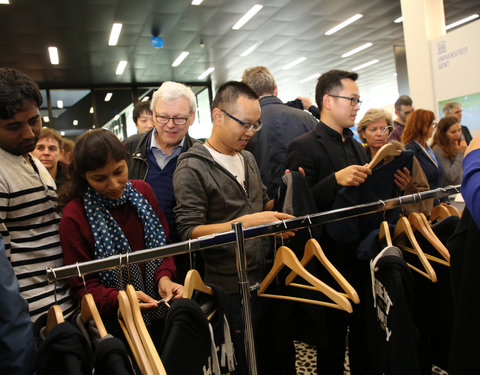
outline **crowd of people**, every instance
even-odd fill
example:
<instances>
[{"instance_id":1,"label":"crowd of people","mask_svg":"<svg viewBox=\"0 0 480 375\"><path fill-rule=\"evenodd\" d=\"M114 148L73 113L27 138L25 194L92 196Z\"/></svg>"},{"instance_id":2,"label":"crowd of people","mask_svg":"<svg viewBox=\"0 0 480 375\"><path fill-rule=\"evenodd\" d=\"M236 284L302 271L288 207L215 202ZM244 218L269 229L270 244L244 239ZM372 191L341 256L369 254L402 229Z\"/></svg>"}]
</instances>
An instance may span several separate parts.
<instances>
[{"instance_id":1,"label":"crowd of people","mask_svg":"<svg viewBox=\"0 0 480 375\"><path fill-rule=\"evenodd\" d=\"M116 317L118 293L127 277L122 270L109 270L86 276L85 283L80 277L50 285L45 280L46 269L196 238L230 230L232 221L240 221L245 228L293 218L290 214L274 211L275 199L285 173L298 170L305 178L318 212L330 210L335 206L342 187L358 187L368 183L373 170L368 164L382 146L391 142L400 150L410 150L413 156L409 165L395 167L385 182L400 195L461 183L463 157L471 138L468 128L461 125L461 104L454 102L444 105L444 116L437 124L433 111L414 108L411 98L402 95L395 104L396 120L384 109L369 109L356 126L363 145L354 139L352 131L361 104L357 73L332 69L319 77L315 92L316 107L306 98L299 98L292 107L277 98L278 90L273 76L265 66L246 69L240 81L229 81L219 86L212 103L212 134L204 143L189 137L188 131L196 116L196 101L193 91L182 83L164 82L154 94L151 102L138 102L132 113L139 132L122 142L109 131L102 129L91 130L79 136L74 145L54 130L42 126L39 109L42 99L37 85L26 75L14 69L0 68L0 230L2 241L0 280L5 309L17 308L15 314L0 311L1 357L13 359L6 366L6 373L33 374L35 362L24 357L35 352L31 322L43 319L52 304L58 304L68 320L86 291L92 294L108 331L114 335L122 336ZM158 321L165 317L158 300L177 300L183 297L183 279L192 265L187 254L133 265L129 269L146 324L154 337ZM247 373L240 299L233 245L225 245L202 252L195 263L205 282L220 286L226 291L239 373ZM334 374L344 367L345 337L348 336L352 373L368 373L362 360L361 321L331 309L323 315L327 325L326 348L317 351L317 359L326 373ZM318 237L329 258L348 280L360 282L358 261L352 244L340 244L328 230ZM274 247L272 238L259 238L246 243L248 277L251 285L261 282L273 263ZM264 336L256 342L261 357L258 362L261 373L295 373L293 347L286 347L282 360L263 349L269 345ZM267 327L271 322L272 306L253 295L252 308L254 327ZM428 215L431 204L416 208ZM281 235L290 239L296 233L286 232Z\"/></svg>"}]
</instances>

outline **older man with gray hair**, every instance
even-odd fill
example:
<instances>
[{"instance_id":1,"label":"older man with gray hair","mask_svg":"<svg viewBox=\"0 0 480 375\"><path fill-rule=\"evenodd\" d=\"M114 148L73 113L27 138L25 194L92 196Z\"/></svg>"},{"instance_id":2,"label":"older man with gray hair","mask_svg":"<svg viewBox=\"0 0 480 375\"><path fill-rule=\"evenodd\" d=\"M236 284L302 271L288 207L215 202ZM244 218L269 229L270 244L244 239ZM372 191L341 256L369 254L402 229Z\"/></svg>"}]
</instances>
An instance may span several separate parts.
<instances>
[{"instance_id":1,"label":"older man with gray hair","mask_svg":"<svg viewBox=\"0 0 480 375\"><path fill-rule=\"evenodd\" d=\"M146 133L133 135L125 140L125 145L132 155L131 159L128 164L130 179L142 179L151 185L160 207L167 219L170 230L170 239L174 242L179 241L173 209L176 204L173 189L172 180L179 155L189 149L196 140L188 136L188 129L194 122L196 110L196 102L194 93L190 88L177 82L167 81L162 84L152 97L151 109L154 128ZM175 257L177 268L177 280L182 283L187 269L185 256Z\"/></svg>"},{"instance_id":2,"label":"older man with gray hair","mask_svg":"<svg viewBox=\"0 0 480 375\"><path fill-rule=\"evenodd\" d=\"M463 112L461 103L457 101L451 101L446 103L445 103L442 108L442 113L443 111L444 116L451 115L457 118L459 123L461 124L462 116L462 112ZM463 137L467 144L468 145L471 141L473 137L472 136L470 132L468 127L464 125L461 125Z\"/></svg>"}]
</instances>

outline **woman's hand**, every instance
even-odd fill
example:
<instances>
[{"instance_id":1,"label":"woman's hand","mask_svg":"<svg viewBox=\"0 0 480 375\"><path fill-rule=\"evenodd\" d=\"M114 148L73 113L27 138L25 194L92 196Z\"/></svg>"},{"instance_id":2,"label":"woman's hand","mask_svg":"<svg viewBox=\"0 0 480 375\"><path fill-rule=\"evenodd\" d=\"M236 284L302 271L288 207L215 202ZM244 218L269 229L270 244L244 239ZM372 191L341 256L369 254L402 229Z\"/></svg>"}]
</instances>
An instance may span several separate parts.
<instances>
[{"instance_id":1,"label":"woman's hand","mask_svg":"<svg viewBox=\"0 0 480 375\"><path fill-rule=\"evenodd\" d=\"M464 153L467 148L467 144L465 140L461 139L460 139L458 140L457 140L455 144L456 144L457 151L460 152Z\"/></svg>"},{"instance_id":2,"label":"woman's hand","mask_svg":"<svg viewBox=\"0 0 480 375\"><path fill-rule=\"evenodd\" d=\"M145 312L155 307L158 307L158 302L143 292L141 291L136 291L138 302L139 300L140 311Z\"/></svg>"},{"instance_id":3,"label":"woman's hand","mask_svg":"<svg viewBox=\"0 0 480 375\"><path fill-rule=\"evenodd\" d=\"M183 297L183 285L173 282L168 276L164 276L159 279L158 286L159 295L164 299L168 301L171 299L175 300Z\"/></svg>"},{"instance_id":4,"label":"woman's hand","mask_svg":"<svg viewBox=\"0 0 480 375\"><path fill-rule=\"evenodd\" d=\"M397 186L400 190L400 191L404 191L408 185L410 181L411 177L409 169L405 167L404 166L403 170L397 169L397 170L394 175L394 181Z\"/></svg>"}]
</instances>

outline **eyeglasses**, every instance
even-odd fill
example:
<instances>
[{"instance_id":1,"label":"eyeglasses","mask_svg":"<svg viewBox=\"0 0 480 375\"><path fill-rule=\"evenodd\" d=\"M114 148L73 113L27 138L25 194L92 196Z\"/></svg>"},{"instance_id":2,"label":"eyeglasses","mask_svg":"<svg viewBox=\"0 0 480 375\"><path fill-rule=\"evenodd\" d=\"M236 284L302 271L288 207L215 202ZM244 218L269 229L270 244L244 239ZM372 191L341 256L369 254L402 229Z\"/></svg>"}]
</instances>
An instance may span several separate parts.
<instances>
[{"instance_id":1,"label":"eyeglasses","mask_svg":"<svg viewBox=\"0 0 480 375\"><path fill-rule=\"evenodd\" d=\"M435 121L432 122L432 127L435 128L437 128L438 123Z\"/></svg>"},{"instance_id":2,"label":"eyeglasses","mask_svg":"<svg viewBox=\"0 0 480 375\"><path fill-rule=\"evenodd\" d=\"M380 134L383 135L388 131L388 130L394 128L391 126L386 126L388 127L375 128L377 127L371 128L369 128L365 130L372 134L376 134L380 129Z\"/></svg>"},{"instance_id":3,"label":"eyeglasses","mask_svg":"<svg viewBox=\"0 0 480 375\"><path fill-rule=\"evenodd\" d=\"M362 102L359 98L353 97L349 97L337 95L327 94L330 96L336 98L341 98L350 100L350 104L353 106L357 106L355 105L361 106Z\"/></svg>"},{"instance_id":4,"label":"eyeglasses","mask_svg":"<svg viewBox=\"0 0 480 375\"><path fill-rule=\"evenodd\" d=\"M224 110L222 109L220 109L222 112L230 118L237 122L244 127L244 129L248 132L253 130L255 132L259 131L262 128L263 124L260 120L255 124L245 122L235 117Z\"/></svg>"},{"instance_id":5,"label":"eyeglasses","mask_svg":"<svg viewBox=\"0 0 480 375\"><path fill-rule=\"evenodd\" d=\"M188 117L171 117L159 115L155 113L153 115L153 121L161 125L166 125L171 119L175 125L181 126L186 124L188 120L191 115L191 111L187 116Z\"/></svg>"}]
</instances>

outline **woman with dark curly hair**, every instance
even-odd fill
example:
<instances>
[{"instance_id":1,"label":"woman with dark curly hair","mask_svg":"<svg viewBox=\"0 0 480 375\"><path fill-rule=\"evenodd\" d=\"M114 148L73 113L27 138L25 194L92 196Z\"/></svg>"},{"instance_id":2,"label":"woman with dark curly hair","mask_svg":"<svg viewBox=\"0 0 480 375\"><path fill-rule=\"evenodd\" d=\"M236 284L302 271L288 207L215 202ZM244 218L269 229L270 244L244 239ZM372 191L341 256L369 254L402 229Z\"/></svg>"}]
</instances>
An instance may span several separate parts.
<instances>
[{"instance_id":1,"label":"woman with dark curly hair","mask_svg":"<svg viewBox=\"0 0 480 375\"><path fill-rule=\"evenodd\" d=\"M467 144L462 135L462 129L458 119L454 116L446 116L439 121L431 146L439 163L443 167L444 173L443 186L461 184L463 174L462 163Z\"/></svg>"},{"instance_id":2,"label":"woman with dark curly hair","mask_svg":"<svg viewBox=\"0 0 480 375\"><path fill-rule=\"evenodd\" d=\"M427 110L417 109L408 116L402 136L402 142L406 148L413 151L421 166L426 176L431 189L440 188L443 184L443 170L430 146L426 143L430 139L436 126L434 112Z\"/></svg>"}]
</instances>

